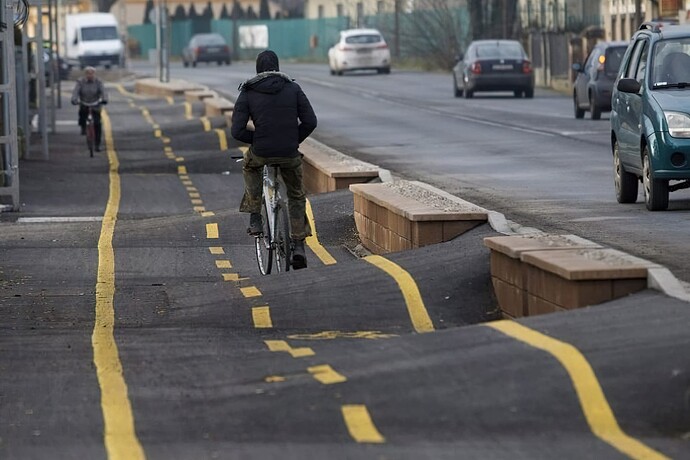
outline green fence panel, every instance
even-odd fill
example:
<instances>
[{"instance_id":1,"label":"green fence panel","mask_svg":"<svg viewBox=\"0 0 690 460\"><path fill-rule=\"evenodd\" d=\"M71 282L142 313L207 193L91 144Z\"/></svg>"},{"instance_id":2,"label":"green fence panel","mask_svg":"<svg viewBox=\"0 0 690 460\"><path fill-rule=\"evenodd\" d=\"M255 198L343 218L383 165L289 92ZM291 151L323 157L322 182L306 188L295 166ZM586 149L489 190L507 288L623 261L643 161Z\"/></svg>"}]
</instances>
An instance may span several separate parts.
<instances>
[{"instance_id":1,"label":"green fence panel","mask_svg":"<svg viewBox=\"0 0 690 460\"><path fill-rule=\"evenodd\" d=\"M170 29L171 34L170 37L170 56L181 56L183 48L187 45L193 33L193 25L191 20L183 20L181 21L172 21Z\"/></svg>"},{"instance_id":2,"label":"green fence panel","mask_svg":"<svg viewBox=\"0 0 690 460\"><path fill-rule=\"evenodd\" d=\"M139 25L135 25L127 26L129 41L135 40L138 44L138 50L141 57L147 58L150 49L156 49L156 40L155 25L151 24L143 24Z\"/></svg>"}]
</instances>

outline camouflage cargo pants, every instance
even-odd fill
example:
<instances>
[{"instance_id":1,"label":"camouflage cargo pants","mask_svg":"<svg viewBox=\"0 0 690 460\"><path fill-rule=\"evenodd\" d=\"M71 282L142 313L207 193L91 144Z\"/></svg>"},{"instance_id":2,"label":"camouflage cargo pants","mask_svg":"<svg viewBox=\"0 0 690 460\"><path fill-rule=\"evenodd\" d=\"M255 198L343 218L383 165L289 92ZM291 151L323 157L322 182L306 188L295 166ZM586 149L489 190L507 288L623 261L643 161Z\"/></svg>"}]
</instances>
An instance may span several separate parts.
<instances>
[{"instance_id":1,"label":"camouflage cargo pants","mask_svg":"<svg viewBox=\"0 0 690 460\"><path fill-rule=\"evenodd\" d=\"M244 194L239 208L240 212L261 213L263 178L262 173L264 165L273 164L279 165L282 178L286 190L290 220L291 239L302 240L311 234L311 229L306 216L306 195L304 191L302 180L303 176L302 161L302 154L291 158L280 157L272 158L267 158L254 155L251 147L244 153L243 166L243 172L245 187Z\"/></svg>"}]
</instances>

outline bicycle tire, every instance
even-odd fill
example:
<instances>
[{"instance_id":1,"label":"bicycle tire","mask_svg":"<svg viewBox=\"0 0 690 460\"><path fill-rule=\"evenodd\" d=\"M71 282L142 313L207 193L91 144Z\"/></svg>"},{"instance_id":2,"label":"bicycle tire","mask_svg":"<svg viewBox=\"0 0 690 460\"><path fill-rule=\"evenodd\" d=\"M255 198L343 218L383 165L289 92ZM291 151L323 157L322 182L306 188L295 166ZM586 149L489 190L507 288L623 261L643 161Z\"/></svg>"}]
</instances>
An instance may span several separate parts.
<instances>
[{"instance_id":1,"label":"bicycle tire","mask_svg":"<svg viewBox=\"0 0 690 460\"><path fill-rule=\"evenodd\" d=\"M92 122L87 121L86 130L86 137L87 147L89 151L90 157L94 157L95 143L95 126Z\"/></svg>"},{"instance_id":2,"label":"bicycle tire","mask_svg":"<svg viewBox=\"0 0 690 460\"><path fill-rule=\"evenodd\" d=\"M268 215L265 202L263 202L261 212L263 223L263 232L255 237L255 245L258 267L262 275L266 275L270 274L272 269L273 255L274 251L271 239L271 234L268 219Z\"/></svg>"},{"instance_id":3,"label":"bicycle tire","mask_svg":"<svg viewBox=\"0 0 690 460\"><path fill-rule=\"evenodd\" d=\"M275 220L276 229L275 236L276 240L274 245L276 262L276 267L279 272L283 271L289 271L291 266L292 247L291 245L289 224L288 209L284 202L281 202L276 209Z\"/></svg>"}]
</instances>

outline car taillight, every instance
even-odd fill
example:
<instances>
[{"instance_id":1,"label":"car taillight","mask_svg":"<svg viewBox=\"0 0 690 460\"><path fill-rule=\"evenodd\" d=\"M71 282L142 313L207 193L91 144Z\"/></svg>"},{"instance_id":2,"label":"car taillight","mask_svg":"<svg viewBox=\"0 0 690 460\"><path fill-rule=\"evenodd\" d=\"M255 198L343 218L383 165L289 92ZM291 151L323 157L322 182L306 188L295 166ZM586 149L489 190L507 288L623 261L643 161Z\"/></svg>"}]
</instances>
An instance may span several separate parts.
<instances>
[{"instance_id":1,"label":"car taillight","mask_svg":"<svg viewBox=\"0 0 690 460\"><path fill-rule=\"evenodd\" d=\"M470 69L473 74L479 74L482 72L481 65L479 62L474 62L471 67Z\"/></svg>"},{"instance_id":2,"label":"car taillight","mask_svg":"<svg viewBox=\"0 0 690 460\"><path fill-rule=\"evenodd\" d=\"M198 48L195 48L195 54L197 54L197 55L201 52L201 48L200 47L196 47Z\"/></svg>"},{"instance_id":3,"label":"car taillight","mask_svg":"<svg viewBox=\"0 0 690 460\"><path fill-rule=\"evenodd\" d=\"M377 49L388 49L388 45L386 43L382 43L384 44L381 44L375 47Z\"/></svg>"},{"instance_id":4,"label":"car taillight","mask_svg":"<svg viewBox=\"0 0 690 460\"><path fill-rule=\"evenodd\" d=\"M223 50L226 52L229 52L229 48L226 44L226 46L223 46Z\"/></svg>"},{"instance_id":5,"label":"car taillight","mask_svg":"<svg viewBox=\"0 0 690 460\"><path fill-rule=\"evenodd\" d=\"M529 61L523 61L522 71L524 74L528 74L532 73L532 69L531 62Z\"/></svg>"}]
</instances>

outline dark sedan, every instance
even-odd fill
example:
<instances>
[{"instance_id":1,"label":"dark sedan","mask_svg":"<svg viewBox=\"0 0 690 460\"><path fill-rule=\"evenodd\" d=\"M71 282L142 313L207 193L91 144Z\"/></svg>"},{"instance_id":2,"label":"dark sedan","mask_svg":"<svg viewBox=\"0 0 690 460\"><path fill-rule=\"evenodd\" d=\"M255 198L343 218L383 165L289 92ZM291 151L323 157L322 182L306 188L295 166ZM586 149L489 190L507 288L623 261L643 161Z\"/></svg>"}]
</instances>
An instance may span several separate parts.
<instances>
[{"instance_id":1,"label":"dark sedan","mask_svg":"<svg viewBox=\"0 0 690 460\"><path fill-rule=\"evenodd\" d=\"M577 63L572 68L578 72L573 87L573 97L575 118L584 118L584 111L589 111L593 120L599 120L602 112L607 112L611 110L611 100L613 85L629 42L619 41L617 42L601 42L595 45L585 61L584 65Z\"/></svg>"},{"instance_id":2,"label":"dark sedan","mask_svg":"<svg viewBox=\"0 0 690 460\"><path fill-rule=\"evenodd\" d=\"M478 91L512 91L515 97L520 97L524 94L528 98L532 98L534 94L534 77L531 62L520 42L513 40L477 40L470 43L464 56L460 56L457 63L453 69L453 87L455 97L471 98Z\"/></svg>"},{"instance_id":3,"label":"dark sedan","mask_svg":"<svg viewBox=\"0 0 690 460\"><path fill-rule=\"evenodd\" d=\"M215 62L219 65L225 64L230 66L231 60L231 55L229 47L223 36L217 33L206 33L193 35L188 44L183 50L182 58L184 67L191 65L195 68L198 62Z\"/></svg>"}]
</instances>

